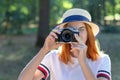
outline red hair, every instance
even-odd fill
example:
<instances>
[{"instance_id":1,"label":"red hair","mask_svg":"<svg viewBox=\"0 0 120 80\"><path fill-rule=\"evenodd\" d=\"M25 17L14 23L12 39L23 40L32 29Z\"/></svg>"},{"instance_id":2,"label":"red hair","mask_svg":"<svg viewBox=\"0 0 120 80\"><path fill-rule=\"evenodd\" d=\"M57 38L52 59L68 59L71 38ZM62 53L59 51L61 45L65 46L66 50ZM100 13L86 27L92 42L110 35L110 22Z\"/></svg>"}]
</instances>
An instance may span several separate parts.
<instances>
[{"instance_id":1,"label":"red hair","mask_svg":"<svg viewBox=\"0 0 120 80\"><path fill-rule=\"evenodd\" d=\"M98 55L98 51L95 43L95 38L92 31L91 27L87 24L85 23L86 28L87 32L87 38L86 45L88 46L87 51L87 57L93 61L97 60L99 53ZM59 56L59 59L66 64L68 64L69 60L71 63L71 57L70 53L71 45L69 44L63 44L62 47L62 51Z\"/></svg>"}]
</instances>

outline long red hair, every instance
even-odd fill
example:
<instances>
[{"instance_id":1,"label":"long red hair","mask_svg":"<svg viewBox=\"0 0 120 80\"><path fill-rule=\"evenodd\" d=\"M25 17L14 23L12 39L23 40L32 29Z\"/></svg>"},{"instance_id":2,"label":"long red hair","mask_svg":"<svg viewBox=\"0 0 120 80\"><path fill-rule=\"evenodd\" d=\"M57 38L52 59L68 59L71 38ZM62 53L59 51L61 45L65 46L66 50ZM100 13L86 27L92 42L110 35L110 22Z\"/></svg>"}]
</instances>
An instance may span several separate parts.
<instances>
[{"instance_id":1,"label":"long red hair","mask_svg":"<svg viewBox=\"0 0 120 80\"><path fill-rule=\"evenodd\" d=\"M93 61L97 60L99 54L95 43L95 38L92 31L91 27L87 24L85 23L86 28L87 32L87 38L86 45L88 46L87 51L87 58L91 59ZM62 50L59 56L59 58L63 63L68 64L69 60L71 63L71 57L70 53L71 45L69 44L63 44L62 46Z\"/></svg>"}]
</instances>

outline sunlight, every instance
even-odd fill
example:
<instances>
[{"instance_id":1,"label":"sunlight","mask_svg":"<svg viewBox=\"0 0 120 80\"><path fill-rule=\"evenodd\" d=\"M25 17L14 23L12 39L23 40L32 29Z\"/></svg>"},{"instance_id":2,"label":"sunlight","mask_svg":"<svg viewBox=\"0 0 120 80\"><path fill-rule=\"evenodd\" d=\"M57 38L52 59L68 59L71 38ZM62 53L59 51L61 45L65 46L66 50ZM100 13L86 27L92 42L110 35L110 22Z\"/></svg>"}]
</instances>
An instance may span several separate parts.
<instances>
[{"instance_id":1,"label":"sunlight","mask_svg":"<svg viewBox=\"0 0 120 80\"><path fill-rule=\"evenodd\" d=\"M61 23L62 22L62 18L60 18L59 20L58 18L57 24Z\"/></svg>"},{"instance_id":2,"label":"sunlight","mask_svg":"<svg viewBox=\"0 0 120 80\"><path fill-rule=\"evenodd\" d=\"M11 11L15 11L17 8L15 5L11 5L10 8Z\"/></svg>"},{"instance_id":3,"label":"sunlight","mask_svg":"<svg viewBox=\"0 0 120 80\"><path fill-rule=\"evenodd\" d=\"M110 16L106 16L105 19L106 20L114 20L114 16L112 15L108 15ZM115 20L120 20L120 14L115 14Z\"/></svg>"},{"instance_id":4,"label":"sunlight","mask_svg":"<svg viewBox=\"0 0 120 80\"><path fill-rule=\"evenodd\" d=\"M63 7L68 9L73 7L72 3L68 1L64 1L63 3Z\"/></svg>"},{"instance_id":5,"label":"sunlight","mask_svg":"<svg viewBox=\"0 0 120 80\"><path fill-rule=\"evenodd\" d=\"M27 8L28 7L23 6L21 9L21 12L25 14L25 15L29 14L29 12Z\"/></svg>"}]
</instances>

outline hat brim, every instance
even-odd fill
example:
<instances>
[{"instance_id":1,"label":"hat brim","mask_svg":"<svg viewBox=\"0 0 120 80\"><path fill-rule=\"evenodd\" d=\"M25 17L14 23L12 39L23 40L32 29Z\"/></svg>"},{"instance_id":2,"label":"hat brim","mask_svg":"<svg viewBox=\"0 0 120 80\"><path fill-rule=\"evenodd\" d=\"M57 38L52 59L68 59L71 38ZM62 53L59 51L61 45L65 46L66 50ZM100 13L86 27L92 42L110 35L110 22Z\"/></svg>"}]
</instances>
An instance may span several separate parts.
<instances>
[{"instance_id":1,"label":"hat brim","mask_svg":"<svg viewBox=\"0 0 120 80\"><path fill-rule=\"evenodd\" d=\"M95 37L99 32L99 28L97 24L91 22L83 21L70 21L73 22L82 22L88 24L92 29L92 30ZM56 26L60 26L58 27L63 28L64 25L70 22L64 22L66 23L61 23Z\"/></svg>"}]
</instances>

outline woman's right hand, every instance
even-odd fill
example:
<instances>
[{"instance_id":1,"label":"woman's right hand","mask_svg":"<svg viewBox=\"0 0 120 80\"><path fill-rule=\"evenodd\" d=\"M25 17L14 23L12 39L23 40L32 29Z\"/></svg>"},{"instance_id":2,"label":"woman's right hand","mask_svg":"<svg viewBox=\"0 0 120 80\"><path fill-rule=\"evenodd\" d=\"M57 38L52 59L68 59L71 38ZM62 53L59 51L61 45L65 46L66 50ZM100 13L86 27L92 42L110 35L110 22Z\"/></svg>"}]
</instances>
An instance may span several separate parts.
<instances>
[{"instance_id":1,"label":"woman's right hand","mask_svg":"<svg viewBox=\"0 0 120 80\"><path fill-rule=\"evenodd\" d=\"M57 48L63 44L61 43L56 43L56 39L58 39L57 33L58 34L62 33L57 29L56 28L52 30L45 40L43 47L45 49L49 51L53 49Z\"/></svg>"}]
</instances>

